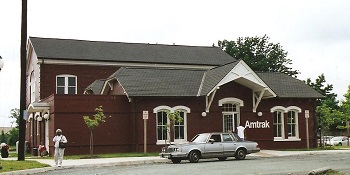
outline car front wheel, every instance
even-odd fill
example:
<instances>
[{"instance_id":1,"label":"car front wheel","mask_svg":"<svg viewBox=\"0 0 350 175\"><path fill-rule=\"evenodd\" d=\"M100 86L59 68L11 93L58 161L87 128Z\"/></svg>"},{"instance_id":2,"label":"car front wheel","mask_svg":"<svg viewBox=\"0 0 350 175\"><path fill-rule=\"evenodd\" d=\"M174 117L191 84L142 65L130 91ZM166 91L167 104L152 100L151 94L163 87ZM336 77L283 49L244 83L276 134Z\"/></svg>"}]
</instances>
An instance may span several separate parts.
<instances>
[{"instance_id":1,"label":"car front wheel","mask_svg":"<svg viewBox=\"0 0 350 175\"><path fill-rule=\"evenodd\" d=\"M241 160L245 159L246 155L246 151L243 149L238 149L236 152L235 157L237 160Z\"/></svg>"},{"instance_id":2,"label":"car front wheel","mask_svg":"<svg viewBox=\"0 0 350 175\"><path fill-rule=\"evenodd\" d=\"M200 153L197 151L191 151L189 155L189 161L192 163L197 163L199 161L200 157Z\"/></svg>"}]
</instances>

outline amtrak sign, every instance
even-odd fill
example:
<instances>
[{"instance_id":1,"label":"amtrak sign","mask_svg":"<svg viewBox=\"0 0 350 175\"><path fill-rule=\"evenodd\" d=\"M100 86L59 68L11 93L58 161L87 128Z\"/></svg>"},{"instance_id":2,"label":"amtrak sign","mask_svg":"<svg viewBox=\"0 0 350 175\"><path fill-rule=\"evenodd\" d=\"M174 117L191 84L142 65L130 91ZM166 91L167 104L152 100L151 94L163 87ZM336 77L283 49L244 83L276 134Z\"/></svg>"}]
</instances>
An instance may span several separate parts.
<instances>
[{"instance_id":1,"label":"amtrak sign","mask_svg":"<svg viewBox=\"0 0 350 175\"><path fill-rule=\"evenodd\" d=\"M262 129L266 128L270 128L270 127L269 123L270 124L267 120L263 121L257 121L251 122L247 120L245 124L245 128L251 128L249 129L258 128L264 128Z\"/></svg>"}]
</instances>

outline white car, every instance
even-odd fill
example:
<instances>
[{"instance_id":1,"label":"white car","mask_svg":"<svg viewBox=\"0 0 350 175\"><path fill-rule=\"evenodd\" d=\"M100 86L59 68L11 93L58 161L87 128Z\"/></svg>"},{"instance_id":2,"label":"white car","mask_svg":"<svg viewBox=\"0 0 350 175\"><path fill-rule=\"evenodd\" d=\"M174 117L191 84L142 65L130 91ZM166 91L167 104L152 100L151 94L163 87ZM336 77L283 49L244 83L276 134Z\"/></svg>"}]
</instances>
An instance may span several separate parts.
<instances>
[{"instance_id":1,"label":"white car","mask_svg":"<svg viewBox=\"0 0 350 175\"><path fill-rule=\"evenodd\" d=\"M332 139L326 141L325 143L326 145L335 146L349 146L349 138L348 138L344 136L338 136L331 138Z\"/></svg>"},{"instance_id":2,"label":"white car","mask_svg":"<svg viewBox=\"0 0 350 175\"><path fill-rule=\"evenodd\" d=\"M192 163L196 163L202 158L217 158L220 160L225 160L229 157L234 157L239 160L245 159L246 155L249 154L259 152L260 150L258 143L251 141L244 141L239 138L237 134L233 133L203 133L195 136L189 143L179 144L170 145L162 148L160 155L161 157L170 159L174 163L179 163L183 160L188 160Z\"/></svg>"}]
</instances>

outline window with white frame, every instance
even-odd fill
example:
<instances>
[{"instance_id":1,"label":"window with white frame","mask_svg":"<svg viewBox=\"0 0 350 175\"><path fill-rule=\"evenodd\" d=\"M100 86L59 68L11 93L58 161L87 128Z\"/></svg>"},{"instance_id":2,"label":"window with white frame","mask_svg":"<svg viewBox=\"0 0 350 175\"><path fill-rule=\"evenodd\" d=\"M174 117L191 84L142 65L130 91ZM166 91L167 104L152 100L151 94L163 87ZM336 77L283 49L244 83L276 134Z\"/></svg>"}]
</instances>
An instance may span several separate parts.
<instances>
[{"instance_id":1,"label":"window with white frame","mask_svg":"<svg viewBox=\"0 0 350 175\"><path fill-rule=\"evenodd\" d=\"M167 135L168 131L167 124L168 124L168 120L166 111L158 111L157 114L157 140L161 140L166 141L168 139Z\"/></svg>"},{"instance_id":2,"label":"window with white frame","mask_svg":"<svg viewBox=\"0 0 350 175\"><path fill-rule=\"evenodd\" d=\"M185 138L185 120L184 122L185 116L185 112L181 111L179 111L180 116L182 119L182 121L180 122L176 121L174 124L174 129L175 127L174 135L175 133L174 139L179 140L184 140Z\"/></svg>"},{"instance_id":3,"label":"window with white frame","mask_svg":"<svg viewBox=\"0 0 350 175\"><path fill-rule=\"evenodd\" d=\"M302 110L298 107L294 106L290 106L286 108L282 106L278 106L271 108L271 112L273 112L274 138L275 141L300 141L299 135L298 120L298 115L301 111Z\"/></svg>"},{"instance_id":4,"label":"window with white frame","mask_svg":"<svg viewBox=\"0 0 350 175\"><path fill-rule=\"evenodd\" d=\"M175 112L175 111L179 112L180 116L183 120L180 122L175 122L174 125L174 130L172 134L172 138L174 142L179 143L188 141L187 140L187 113L190 113L190 109L184 106L177 106L172 108L167 106L159 106L154 109L154 113L156 113L157 139L157 144L164 144L169 142L168 137L169 139L169 129L170 121L167 116L167 112Z\"/></svg>"},{"instance_id":5,"label":"window with white frame","mask_svg":"<svg viewBox=\"0 0 350 175\"><path fill-rule=\"evenodd\" d=\"M283 112L279 111L275 111L274 114L274 118L273 122L274 128L274 137L277 138L282 138L280 139L284 138L284 127Z\"/></svg>"},{"instance_id":6,"label":"window with white frame","mask_svg":"<svg viewBox=\"0 0 350 175\"><path fill-rule=\"evenodd\" d=\"M236 128L240 125L240 123L239 106L236 104L229 103L226 103L222 104L223 124L223 131L226 132L230 131L235 132Z\"/></svg>"},{"instance_id":7,"label":"window with white frame","mask_svg":"<svg viewBox=\"0 0 350 175\"><path fill-rule=\"evenodd\" d=\"M288 114L287 119L288 133L288 137L299 137L298 134L298 124L297 126L298 120L298 113L295 111L289 111Z\"/></svg>"},{"instance_id":8,"label":"window with white frame","mask_svg":"<svg viewBox=\"0 0 350 175\"><path fill-rule=\"evenodd\" d=\"M77 77L73 75L58 75L56 78L56 94L77 94Z\"/></svg>"},{"instance_id":9,"label":"window with white frame","mask_svg":"<svg viewBox=\"0 0 350 175\"><path fill-rule=\"evenodd\" d=\"M240 106L244 106L244 102L241 99L230 97L226 98L224 98L220 100L219 101L219 106L223 107L222 108L223 122L223 131L226 132L230 131L234 132L239 125L240 127Z\"/></svg>"},{"instance_id":10,"label":"window with white frame","mask_svg":"<svg viewBox=\"0 0 350 175\"><path fill-rule=\"evenodd\" d=\"M30 84L29 82L30 90L30 102L34 102L35 100L35 76L34 71L33 71L30 76Z\"/></svg>"}]
</instances>

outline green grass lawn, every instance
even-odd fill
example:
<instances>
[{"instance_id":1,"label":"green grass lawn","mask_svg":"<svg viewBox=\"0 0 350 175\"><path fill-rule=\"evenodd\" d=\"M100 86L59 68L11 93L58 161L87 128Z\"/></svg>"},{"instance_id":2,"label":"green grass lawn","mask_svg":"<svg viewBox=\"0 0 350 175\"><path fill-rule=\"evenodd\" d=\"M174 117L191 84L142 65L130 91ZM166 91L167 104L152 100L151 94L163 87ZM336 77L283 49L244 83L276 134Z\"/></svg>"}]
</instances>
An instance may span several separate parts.
<instances>
[{"instance_id":1,"label":"green grass lawn","mask_svg":"<svg viewBox=\"0 0 350 175\"><path fill-rule=\"evenodd\" d=\"M4 160L0 161L0 166L2 166L2 170L1 168L0 173L5 172L21 170L37 168L50 167L50 165L44 164L42 164L36 161L30 160L23 161L7 160Z\"/></svg>"}]
</instances>

